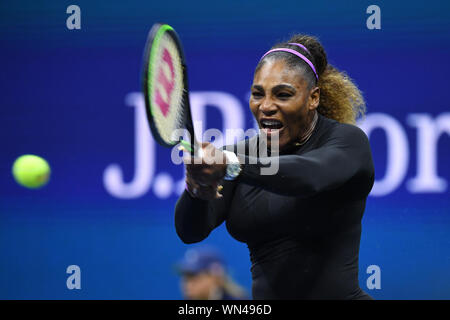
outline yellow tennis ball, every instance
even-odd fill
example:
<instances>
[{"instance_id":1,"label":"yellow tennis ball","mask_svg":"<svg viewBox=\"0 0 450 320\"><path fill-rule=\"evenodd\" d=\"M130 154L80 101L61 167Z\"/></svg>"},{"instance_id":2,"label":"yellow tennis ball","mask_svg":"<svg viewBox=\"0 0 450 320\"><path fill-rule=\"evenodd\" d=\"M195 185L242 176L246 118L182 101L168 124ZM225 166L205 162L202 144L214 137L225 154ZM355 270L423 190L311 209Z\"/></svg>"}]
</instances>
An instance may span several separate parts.
<instances>
[{"instance_id":1,"label":"yellow tennis ball","mask_svg":"<svg viewBox=\"0 0 450 320\"><path fill-rule=\"evenodd\" d=\"M51 170L49 165L46 160L38 156L34 155L26 154L28 155L23 155L16 159L13 165L12 172L15 179L17 183L25 187L33 189L39 188L45 185L48 181L50 177Z\"/></svg>"}]
</instances>

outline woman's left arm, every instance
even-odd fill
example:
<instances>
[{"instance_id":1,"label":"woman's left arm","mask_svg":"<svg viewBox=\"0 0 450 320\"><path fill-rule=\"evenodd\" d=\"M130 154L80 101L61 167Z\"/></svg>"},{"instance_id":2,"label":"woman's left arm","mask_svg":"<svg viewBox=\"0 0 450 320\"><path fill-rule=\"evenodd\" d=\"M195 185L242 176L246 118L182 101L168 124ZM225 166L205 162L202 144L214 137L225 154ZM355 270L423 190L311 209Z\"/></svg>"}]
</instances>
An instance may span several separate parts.
<instances>
[{"instance_id":1,"label":"woman's left arm","mask_svg":"<svg viewBox=\"0 0 450 320\"><path fill-rule=\"evenodd\" d=\"M356 126L346 124L340 126L332 133L323 146L300 155L282 155L278 157L272 157L255 159L245 155L237 154L243 164L239 179L244 182L259 186L272 192L284 195L309 197L321 192L335 189L341 186L354 177L359 176L367 178L367 186L360 186L366 189L368 194L373 185L374 171L372 156L368 139L364 132ZM271 175L264 175L261 170L273 165L272 161L278 161L278 171Z\"/></svg>"}]
</instances>

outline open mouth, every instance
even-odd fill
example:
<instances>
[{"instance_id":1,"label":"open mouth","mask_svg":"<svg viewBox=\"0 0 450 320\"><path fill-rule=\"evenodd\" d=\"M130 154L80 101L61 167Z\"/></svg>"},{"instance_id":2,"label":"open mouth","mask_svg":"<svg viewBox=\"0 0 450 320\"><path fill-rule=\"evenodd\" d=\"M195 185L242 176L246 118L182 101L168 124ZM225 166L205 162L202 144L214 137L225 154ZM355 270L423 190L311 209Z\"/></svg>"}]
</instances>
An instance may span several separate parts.
<instances>
[{"instance_id":1,"label":"open mouth","mask_svg":"<svg viewBox=\"0 0 450 320\"><path fill-rule=\"evenodd\" d=\"M284 126L282 122L276 119L261 119L260 122L260 127L268 134L278 131L281 131Z\"/></svg>"}]
</instances>

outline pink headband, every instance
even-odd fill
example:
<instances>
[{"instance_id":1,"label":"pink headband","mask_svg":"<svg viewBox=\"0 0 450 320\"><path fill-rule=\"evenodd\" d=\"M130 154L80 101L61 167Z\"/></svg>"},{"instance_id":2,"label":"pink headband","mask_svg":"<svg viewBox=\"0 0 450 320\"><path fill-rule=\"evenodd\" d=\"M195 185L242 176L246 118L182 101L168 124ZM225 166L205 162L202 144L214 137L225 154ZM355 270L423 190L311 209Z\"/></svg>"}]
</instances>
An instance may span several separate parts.
<instances>
[{"instance_id":1,"label":"pink headband","mask_svg":"<svg viewBox=\"0 0 450 320\"><path fill-rule=\"evenodd\" d=\"M288 44L297 46L301 48L307 52L307 53L311 55L310 51L303 45L298 43L288 43Z\"/></svg>"},{"instance_id":2,"label":"pink headband","mask_svg":"<svg viewBox=\"0 0 450 320\"><path fill-rule=\"evenodd\" d=\"M317 81L319 78L314 66L310 60L300 53L294 50L286 48L276 48L271 50L270 50L263 55L260 60L260 61L267 55L272 52L283 51L283 52L287 52L293 54L297 56L307 63L315 74ZM289 43L289 44L298 46L300 47L310 54L309 50L304 46L300 44L296 43Z\"/></svg>"}]
</instances>

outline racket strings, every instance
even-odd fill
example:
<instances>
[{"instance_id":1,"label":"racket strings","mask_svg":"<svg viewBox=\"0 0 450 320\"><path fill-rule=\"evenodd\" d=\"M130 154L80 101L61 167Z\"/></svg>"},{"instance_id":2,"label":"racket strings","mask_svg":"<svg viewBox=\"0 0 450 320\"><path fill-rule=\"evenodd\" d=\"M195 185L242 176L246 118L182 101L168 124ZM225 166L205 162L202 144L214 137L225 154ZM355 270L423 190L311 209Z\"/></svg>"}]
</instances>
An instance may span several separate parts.
<instances>
[{"instance_id":1,"label":"racket strings","mask_svg":"<svg viewBox=\"0 0 450 320\"><path fill-rule=\"evenodd\" d=\"M175 42L169 34L165 33L161 38L157 47L154 48L156 52L153 65L150 66L153 85L150 92L151 98L152 112L155 124L162 139L168 144L176 143L173 139L172 133L176 130L185 127L186 115L184 111L186 107L186 103L183 99L185 91L183 73L183 67L180 55Z\"/></svg>"}]
</instances>

